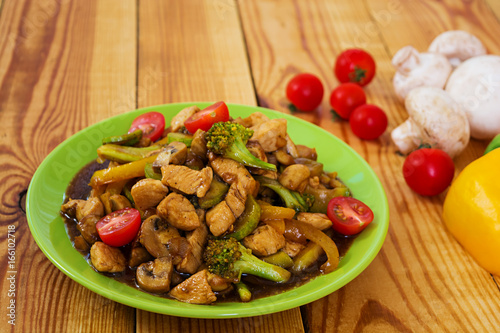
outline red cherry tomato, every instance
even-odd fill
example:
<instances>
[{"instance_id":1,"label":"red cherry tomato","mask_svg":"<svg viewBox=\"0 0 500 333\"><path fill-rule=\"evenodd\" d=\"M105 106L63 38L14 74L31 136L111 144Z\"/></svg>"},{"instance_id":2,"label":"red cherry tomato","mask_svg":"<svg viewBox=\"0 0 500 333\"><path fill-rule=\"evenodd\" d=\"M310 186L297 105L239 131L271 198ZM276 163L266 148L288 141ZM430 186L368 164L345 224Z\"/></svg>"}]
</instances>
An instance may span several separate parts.
<instances>
[{"instance_id":1,"label":"red cherry tomato","mask_svg":"<svg viewBox=\"0 0 500 333\"><path fill-rule=\"evenodd\" d=\"M374 217L372 210L365 204L359 200L351 197L333 197L329 202L327 209L327 214L331 221L332 221L334 230L345 235L353 235L359 233L371 223Z\"/></svg>"},{"instance_id":2,"label":"red cherry tomato","mask_svg":"<svg viewBox=\"0 0 500 333\"><path fill-rule=\"evenodd\" d=\"M377 138L385 132L388 124L388 120L384 111L375 105L365 104L356 108L351 114L350 119L349 117L350 126L354 134L360 138L366 140L372 140Z\"/></svg>"},{"instance_id":3,"label":"red cherry tomato","mask_svg":"<svg viewBox=\"0 0 500 333\"><path fill-rule=\"evenodd\" d=\"M414 151L407 156L403 165L403 175L405 180L409 187L417 193L424 196L431 196L436 195L444 191L451 183L453 179L455 167L452 159L447 153L439 149L429 148L422 148Z\"/></svg>"},{"instance_id":4,"label":"red cherry tomato","mask_svg":"<svg viewBox=\"0 0 500 333\"><path fill-rule=\"evenodd\" d=\"M103 217L96 224L96 228L101 239L105 243L111 246L118 247L128 244L135 238L139 231L141 224L141 219L139 211L133 208L125 208L111 213Z\"/></svg>"},{"instance_id":5,"label":"red cherry tomato","mask_svg":"<svg viewBox=\"0 0 500 333\"><path fill-rule=\"evenodd\" d=\"M343 83L337 87L333 90L330 96L330 104L333 110L342 118L348 120L353 110L359 106L366 103L366 96L364 90L358 85L354 83Z\"/></svg>"},{"instance_id":6,"label":"red cherry tomato","mask_svg":"<svg viewBox=\"0 0 500 333\"><path fill-rule=\"evenodd\" d=\"M184 125L189 132L194 134L199 128L204 131L208 131L214 123L228 121L230 117L227 105L222 101L220 101L211 105L204 109L196 113L185 121Z\"/></svg>"},{"instance_id":7,"label":"red cherry tomato","mask_svg":"<svg viewBox=\"0 0 500 333\"><path fill-rule=\"evenodd\" d=\"M290 80L286 88L286 94L288 99L295 107L301 111L308 112L312 111L320 105L324 94L324 88L319 78L312 74L307 73L303 73L295 76Z\"/></svg>"},{"instance_id":8,"label":"red cherry tomato","mask_svg":"<svg viewBox=\"0 0 500 333\"><path fill-rule=\"evenodd\" d=\"M342 83L349 82L353 82L361 86L365 86L372 80L375 75L376 69L376 65L372 56L366 51L359 49L347 49L340 54L337 59L334 68L334 72L338 80Z\"/></svg>"},{"instance_id":9,"label":"red cherry tomato","mask_svg":"<svg viewBox=\"0 0 500 333\"><path fill-rule=\"evenodd\" d=\"M147 137L153 142L160 138L165 128L165 119L162 113L156 112L149 112L139 116L133 121L131 126L129 130L129 133L136 131L137 129L141 129L143 132L143 137Z\"/></svg>"}]
</instances>

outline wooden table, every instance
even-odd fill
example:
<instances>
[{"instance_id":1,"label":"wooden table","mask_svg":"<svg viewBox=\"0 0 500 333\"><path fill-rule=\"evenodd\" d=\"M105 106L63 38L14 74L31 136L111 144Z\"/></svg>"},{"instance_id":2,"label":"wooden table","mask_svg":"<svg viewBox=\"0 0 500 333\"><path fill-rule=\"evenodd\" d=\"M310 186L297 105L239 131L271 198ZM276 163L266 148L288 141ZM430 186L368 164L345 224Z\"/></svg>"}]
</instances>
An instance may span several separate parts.
<instances>
[{"instance_id":1,"label":"wooden table","mask_svg":"<svg viewBox=\"0 0 500 333\"><path fill-rule=\"evenodd\" d=\"M390 131L407 118L406 112L393 93L391 58L400 47L410 44L423 51L438 33L451 29L467 30L479 37L491 53L500 54L500 3L496 0L467 1L353 0L346 1L228 0L140 1L3 0L0 15L0 191L1 195L0 216L0 331L33 332L176 332L180 331L227 332L381 332L500 331L499 278L485 272L445 230L441 218L444 195L428 198L418 196L406 186L401 172L403 160L390 140ZM295 115L321 126L349 144L372 166L386 189L390 208L390 227L384 246L372 264L356 279L338 291L306 306L270 315L242 319L204 320L180 318L146 312L115 303L84 288L59 271L41 252L29 232L23 202L31 178L37 167L52 149L74 133L103 119L145 106L184 101L216 100L267 107L288 113L284 91L288 80L299 71L316 73L324 82L327 93L318 112ZM331 70L336 55L348 47L362 47L374 55L378 66L376 78L366 89L369 101L383 108L389 117L389 129L379 140L363 141L353 135L347 123L331 120L327 95L338 84ZM14 283L16 306L15 327L8 324L9 289L13 287L8 279L7 236L9 229L15 228L16 246L15 268L17 272ZM482 154L487 142L472 140L466 151L455 160L458 172Z\"/></svg>"}]
</instances>

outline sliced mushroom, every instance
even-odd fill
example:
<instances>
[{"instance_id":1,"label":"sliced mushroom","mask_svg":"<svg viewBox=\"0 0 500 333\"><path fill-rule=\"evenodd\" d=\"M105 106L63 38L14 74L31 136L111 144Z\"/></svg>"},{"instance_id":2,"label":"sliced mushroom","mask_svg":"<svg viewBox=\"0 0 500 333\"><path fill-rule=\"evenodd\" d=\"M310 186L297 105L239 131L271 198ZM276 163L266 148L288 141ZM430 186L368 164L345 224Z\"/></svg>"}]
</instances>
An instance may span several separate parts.
<instances>
[{"instance_id":1,"label":"sliced mushroom","mask_svg":"<svg viewBox=\"0 0 500 333\"><path fill-rule=\"evenodd\" d=\"M159 294L168 292L170 288L171 279L173 271L173 266L172 261L170 257L162 257L146 263L141 264L137 269L136 274L136 280L139 286L143 289L150 292Z\"/></svg>"},{"instance_id":2,"label":"sliced mushroom","mask_svg":"<svg viewBox=\"0 0 500 333\"><path fill-rule=\"evenodd\" d=\"M158 230L162 228L166 225L166 222L157 215L153 215L145 220L142 224L140 231L140 242L153 257L158 258L169 256L170 254L165 244L162 243L159 235Z\"/></svg>"},{"instance_id":3,"label":"sliced mushroom","mask_svg":"<svg viewBox=\"0 0 500 333\"><path fill-rule=\"evenodd\" d=\"M174 141L169 144L164 148L162 149L157 158L153 163L153 167L158 168L158 169L166 165L173 164L178 165L182 165L186 161L187 153L187 148L186 144L178 141Z\"/></svg>"}]
</instances>

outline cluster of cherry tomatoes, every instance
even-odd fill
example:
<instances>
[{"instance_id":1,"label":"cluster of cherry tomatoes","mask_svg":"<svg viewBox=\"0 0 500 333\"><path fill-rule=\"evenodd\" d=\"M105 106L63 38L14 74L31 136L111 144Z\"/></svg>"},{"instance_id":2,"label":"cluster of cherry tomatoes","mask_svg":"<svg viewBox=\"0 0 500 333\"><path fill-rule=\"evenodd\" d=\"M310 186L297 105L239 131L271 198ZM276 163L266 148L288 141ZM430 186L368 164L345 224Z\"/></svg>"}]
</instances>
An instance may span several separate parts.
<instances>
[{"instance_id":1,"label":"cluster of cherry tomatoes","mask_svg":"<svg viewBox=\"0 0 500 333\"><path fill-rule=\"evenodd\" d=\"M362 87L370 83L375 75L376 65L372 56L366 51L359 49L347 49L340 54L335 63L334 68L335 75L341 84L330 93L330 105L335 113L341 118L349 121L353 133L362 139L369 140L376 139L386 131L388 121L385 112L377 106L370 104L366 104L366 95ZM293 77L287 86L286 93L288 100L299 110L305 112L313 111L321 104L324 93L323 84L317 76L307 73L302 73Z\"/></svg>"}]
</instances>

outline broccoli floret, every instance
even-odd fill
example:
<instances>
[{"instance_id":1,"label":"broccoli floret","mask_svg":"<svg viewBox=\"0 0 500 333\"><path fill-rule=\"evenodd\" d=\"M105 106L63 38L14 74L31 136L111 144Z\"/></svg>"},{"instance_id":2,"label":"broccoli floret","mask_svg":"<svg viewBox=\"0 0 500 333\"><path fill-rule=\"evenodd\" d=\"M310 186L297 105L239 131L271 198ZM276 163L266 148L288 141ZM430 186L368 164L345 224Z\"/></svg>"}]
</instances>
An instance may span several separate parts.
<instances>
[{"instance_id":1,"label":"broccoli floret","mask_svg":"<svg viewBox=\"0 0 500 333\"><path fill-rule=\"evenodd\" d=\"M267 187L271 189L279 195L283 201L286 207L291 208L298 212L307 212L312 205L314 201L314 196L306 194L302 195L298 192L290 190L282 185L279 181L267 177L261 176L255 176L255 179L258 180L261 186Z\"/></svg>"},{"instance_id":2,"label":"broccoli floret","mask_svg":"<svg viewBox=\"0 0 500 333\"><path fill-rule=\"evenodd\" d=\"M276 171L276 165L262 161L256 157L246 148L246 144L249 138L253 135L253 131L239 124L228 121L215 123L206 134L207 144L207 148L215 153L234 160L248 166L268 170Z\"/></svg>"},{"instance_id":3,"label":"broccoli floret","mask_svg":"<svg viewBox=\"0 0 500 333\"><path fill-rule=\"evenodd\" d=\"M210 239L204 253L204 259L210 272L225 278L232 279L240 281L242 274L248 274L258 276L262 278L276 282L287 282L292 273L281 267L264 262L255 256L246 248L242 245L234 238L228 238L226 239Z\"/></svg>"}]
</instances>

